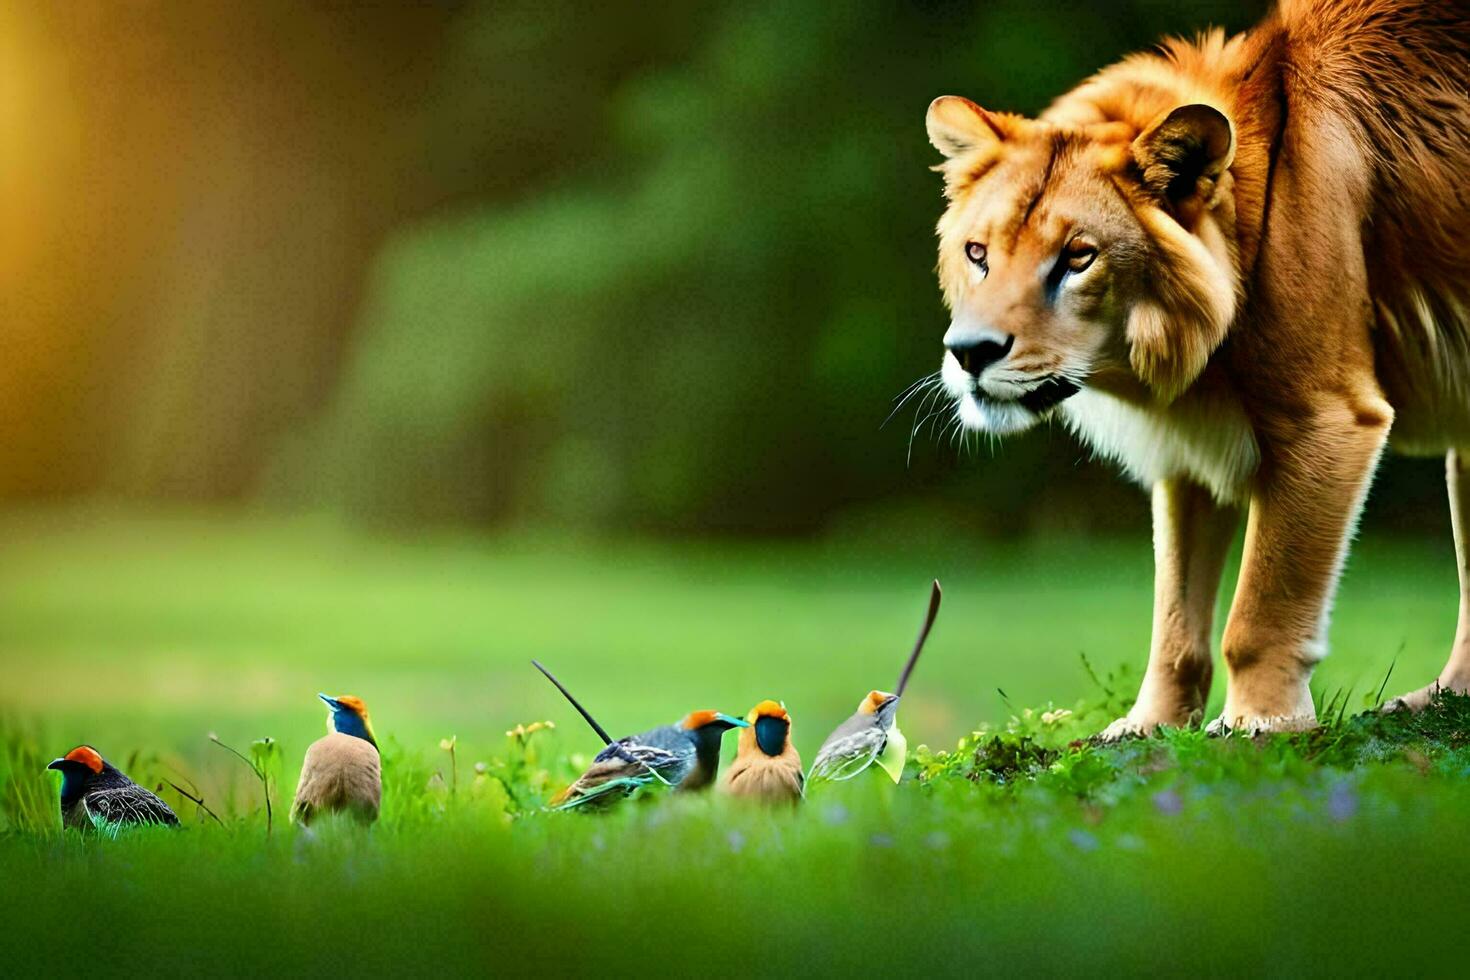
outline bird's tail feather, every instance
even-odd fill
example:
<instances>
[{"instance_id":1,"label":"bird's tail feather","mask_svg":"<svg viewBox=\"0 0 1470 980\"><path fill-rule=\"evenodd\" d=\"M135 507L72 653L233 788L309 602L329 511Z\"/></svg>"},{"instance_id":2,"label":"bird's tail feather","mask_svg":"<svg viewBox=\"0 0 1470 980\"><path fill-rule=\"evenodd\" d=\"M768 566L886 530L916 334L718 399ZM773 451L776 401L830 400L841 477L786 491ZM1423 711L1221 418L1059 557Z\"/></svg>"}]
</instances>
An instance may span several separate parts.
<instances>
[{"instance_id":1,"label":"bird's tail feather","mask_svg":"<svg viewBox=\"0 0 1470 980\"><path fill-rule=\"evenodd\" d=\"M901 697L903 693L936 619L942 596L942 590L936 578L932 585L930 600L927 613L914 647L900 675L895 694Z\"/></svg>"},{"instance_id":2,"label":"bird's tail feather","mask_svg":"<svg viewBox=\"0 0 1470 980\"><path fill-rule=\"evenodd\" d=\"M608 781L586 790L571 798L571 787L552 800L550 805L553 810L562 811L570 810L583 806L603 802L605 796L617 792L627 796L649 782L644 776L620 778Z\"/></svg>"},{"instance_id":3,"label":"bird's tail feather","mask_svg":"<svg viewBox=\"0 0 1470 980\"><path fill-rule=\"evenodd\" d=\"M532 663L563 695L579 713L605 744L611 744L613 740L606 731L552 674L538 661L533 658Z\"/></svg>"}]
</instances>

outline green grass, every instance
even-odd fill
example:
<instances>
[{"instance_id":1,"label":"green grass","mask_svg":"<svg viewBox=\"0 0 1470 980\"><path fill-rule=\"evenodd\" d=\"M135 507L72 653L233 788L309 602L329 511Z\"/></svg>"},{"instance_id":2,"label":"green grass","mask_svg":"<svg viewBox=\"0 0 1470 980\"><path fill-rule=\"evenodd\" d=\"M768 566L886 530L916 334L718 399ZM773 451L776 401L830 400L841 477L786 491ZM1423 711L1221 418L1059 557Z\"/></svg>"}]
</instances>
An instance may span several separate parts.
<instances>
[{"instance_id":1,"label":"green grass","mask_svg":"<svg viewBox=\"0 0 1470 980\"><path fill-rule=\"evenodd\" d=\"M15 971L148 968L160 972L535 972L1000 973L1012 971L1275 973L1423 969L1452 964L1470 894L1470 710L1456 701L1425 721L1344 721L1306 738L1214 741L1193 732L1107 750L1071 744L1121 710L1147 646L1150 562L1147 541L974 544L921 534L886 546L613 544L527 538L367 538L321 523L64 513L19 515L0 524L0 699L7 721L0 773L0 960ZM890 685L920 619L930 576L946 584L945 606L901 716L915 753L902 787L837 787L790 815L756 812L713 797L635 803L606 818L546 816L535 805L567 780L597 743L527 661L544 659L613 731L637 731L701 706L741 713L764 696L785 699L806 757L870 687ZM1333 653L1317 675L1322 699L1360 711L1397 655L1389 695L1432 678L1454 630L1455 581L1449 544L1365 541L1357 550L1337 606ZM242 764L206 740L211 731L238 748L269 735L283 748L276 815L288 801L301 753L325 723L316 690L363 695L385 740L385 812L371 835L331 834L309 843L282 826L267 840L259 787ZM222 825L165 788L189 829L97 841L57 833L47 759L86 739L152 786L168 778L201 794ZM505 734L516 722L555 720L523 750ZM1067 706L1074 714L1049 721L1025 707ZM456 735L457 777L439 740ZM1095 684L1078 657L1083 652L1105 677Z\"/></svg>"}]
</instances>

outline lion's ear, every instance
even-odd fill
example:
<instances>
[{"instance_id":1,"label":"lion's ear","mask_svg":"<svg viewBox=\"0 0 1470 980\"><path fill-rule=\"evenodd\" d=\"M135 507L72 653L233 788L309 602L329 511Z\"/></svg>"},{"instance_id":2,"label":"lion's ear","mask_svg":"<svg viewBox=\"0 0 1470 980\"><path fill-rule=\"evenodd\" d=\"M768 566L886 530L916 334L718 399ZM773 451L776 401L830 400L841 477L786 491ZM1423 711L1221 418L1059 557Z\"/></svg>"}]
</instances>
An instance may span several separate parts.
<instances>
[{"instance_id":1,"label":"lion's ear","mask_svg":"<svg viewBox=\"0 0 1470 980\"><path fill-rule=\"evenodd\" d=\"M929 140L946 158L953 158L977 149L999 143L1004 138L993 117L974 102L959 96L942 96L932 102L927 110L926 123Z\"/></svg>"},{"instance_id":2,"label":"lion's ear","mask_svg":"<svg viewBox=\"0 0 1470 980\"><path fill-rule=\"evenodd\" d=\"M1218 110L1205 104L1190 104L1174 108L1150 125L1132 143L1132 155L1141 173L1144 187L1161 199L1178 208L1191 202L1208 203L1212 197L1218 180L1231 164L1235 149L1233 124Z\"/></svg>"}]
</instances>

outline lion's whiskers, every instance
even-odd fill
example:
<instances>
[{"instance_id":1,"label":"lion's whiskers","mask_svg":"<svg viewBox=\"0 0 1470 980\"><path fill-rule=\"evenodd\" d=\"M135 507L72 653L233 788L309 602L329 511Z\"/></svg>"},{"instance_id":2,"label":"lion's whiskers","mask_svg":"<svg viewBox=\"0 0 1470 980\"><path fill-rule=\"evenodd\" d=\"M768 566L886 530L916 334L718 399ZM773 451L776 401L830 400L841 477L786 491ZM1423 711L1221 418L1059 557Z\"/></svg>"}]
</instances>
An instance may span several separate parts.
<instances>
[{"instance_id":1,"label":"lion's whiskers","mask_svg":"<svg viewBox=\"0 0 1470 980\"><path fill-rule=\"evenodd\" d=\"M936 371L920 378L907 387L894 399L895 403L894 407L880 425L880 430L886 426L910 400L927 387L931 387L936 384L942 384L940 372Z\"/></svg>"},{"instance_id":2,"label":"lion's whiskers","mask_svg":"<svg viewBox=\"0 0 1470 980\"><path fill-rule=\"evenodd\" d=\"M932 375L926 393L915 412L915 420L911 428L906 459L906 467L911 466L913 441L917 434L923 426L942 412L941 403L936 400L940 396L948 396L948 392L937 375Z\"/></svg>"}]
</instances>

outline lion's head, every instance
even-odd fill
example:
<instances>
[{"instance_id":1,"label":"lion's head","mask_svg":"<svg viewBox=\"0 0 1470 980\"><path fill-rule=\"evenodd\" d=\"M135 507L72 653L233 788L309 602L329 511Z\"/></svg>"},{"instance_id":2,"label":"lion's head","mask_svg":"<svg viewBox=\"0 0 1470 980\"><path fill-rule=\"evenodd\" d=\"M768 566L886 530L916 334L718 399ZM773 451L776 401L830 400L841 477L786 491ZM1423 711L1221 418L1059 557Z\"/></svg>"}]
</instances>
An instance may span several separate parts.
<instances>
[{"instance_id":1,"label":"lion's head","mask_svg":"<svg viewBox=\"0 0 1470 980\"><path fill-rule=\"evenodd\" d=\"M932 102L926 119L930 141L947 157L941 166L949 205L939 224L939 278L953 320L946 334L942 376L967 427L1003 434L1025 430L1082 387L1095 387L1124 397L1169 402L1194 382L1222 340L1235 310L1236 280L1229 167L1234 153L1234 129L1222 111L1202 104L1179 105L1143 126L1111 121L1073 125L987 112L966 99L950 96Z\"/></svg>"}]
</instances>

